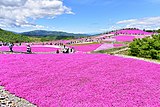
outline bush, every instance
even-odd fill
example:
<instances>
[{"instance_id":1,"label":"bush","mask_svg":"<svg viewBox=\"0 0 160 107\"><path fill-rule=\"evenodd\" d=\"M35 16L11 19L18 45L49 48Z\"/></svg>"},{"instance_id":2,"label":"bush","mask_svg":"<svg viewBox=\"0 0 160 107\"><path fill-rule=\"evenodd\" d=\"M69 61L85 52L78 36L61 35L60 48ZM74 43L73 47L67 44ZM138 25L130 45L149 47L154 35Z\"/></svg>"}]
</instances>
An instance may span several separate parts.
<instances>
[{"instance_id":1,"label":"bush","mask_svg":"<svg viewBox=\"0 0 160 107\"><path fill-rule=\"evenodd\" d=\"M140 57L150 58L152 59L156 59L160 60L160 35L153 35L152 37L148 37L141 39L135 39L129 46L130 50L129 48L129 55Z\"/></svg>"}]
</instances>

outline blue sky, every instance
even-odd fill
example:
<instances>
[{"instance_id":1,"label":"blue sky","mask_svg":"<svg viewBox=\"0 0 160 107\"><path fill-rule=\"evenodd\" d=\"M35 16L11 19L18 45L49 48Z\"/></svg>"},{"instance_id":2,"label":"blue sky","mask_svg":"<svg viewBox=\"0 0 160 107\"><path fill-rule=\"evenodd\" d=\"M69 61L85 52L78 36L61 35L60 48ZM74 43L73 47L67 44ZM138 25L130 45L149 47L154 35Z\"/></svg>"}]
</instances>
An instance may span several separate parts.
<instances>
[{"instance_id":1,"label":"blue sky","mask_svg":"<svg viewBox=\"0 0 160 107\"><path fill-rule=\"evenodd\" d=\"M19 32L42 29L43 30L62 31L78 33L97 33L117 29L128 27L136 27L142 29L160 29L160 14L159 10L160 6L160 0L103 0L48 0L2 0L0 3L0 27L9 30Z\"/></svg>"}]
</instances>

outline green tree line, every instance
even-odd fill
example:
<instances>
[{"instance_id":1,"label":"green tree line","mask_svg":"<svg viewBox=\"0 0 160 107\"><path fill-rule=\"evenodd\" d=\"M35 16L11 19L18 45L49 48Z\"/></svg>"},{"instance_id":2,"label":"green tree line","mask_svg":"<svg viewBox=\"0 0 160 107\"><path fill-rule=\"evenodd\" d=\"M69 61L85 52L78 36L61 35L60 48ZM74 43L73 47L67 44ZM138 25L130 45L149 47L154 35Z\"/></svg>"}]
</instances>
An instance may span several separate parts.
<instances>
[{"instance_id":1,"label":"green tree line","mask_svg":"<svg viewBox=\"0 0 160 107\"><path fill-rule=\"evenodd\" d=\"M42 42L46 41L59 40L63 40L61 39L65 40L74 39L76 38L73 36L48 36L44 37L37 37L40 38L41 43Z\"/></svg>"}]
</instances>

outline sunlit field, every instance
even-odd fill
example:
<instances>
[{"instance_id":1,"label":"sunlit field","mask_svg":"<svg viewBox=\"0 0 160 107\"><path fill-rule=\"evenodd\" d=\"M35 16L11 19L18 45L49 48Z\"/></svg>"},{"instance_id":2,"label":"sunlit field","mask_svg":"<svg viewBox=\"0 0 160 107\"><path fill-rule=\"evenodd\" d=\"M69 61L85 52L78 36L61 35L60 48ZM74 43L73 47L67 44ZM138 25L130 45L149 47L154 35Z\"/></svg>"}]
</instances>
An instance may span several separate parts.
<instances>
[{"instance_id":1,"label":"sunlit field","mask_svg":"<svg viewBox=\"0 0 160 107\"><path fill-rule=\"evenodd\" d=\"M0 107L160 107L160 11L160 0L97 0L0 0Z\"/></svg>"},{"instance_id":2,"label":"sunlit field","mask_svg":"<svg viewBox=\"0 0 160 107\"><path fill-rule=\"evenodd\" d=\"M14 94L20 97L24 98L40 107L73 106L125 106L154 106L160 106L159 97L160 73L160 65L152 63L142 61L134 59L117 57L108 55L100 54L65 54L53 55L49 54L41 55L22 55L0 55L0 65L4 65L0 67L0 80L1 85L5 87L5 89Z\"/></svg>"}]
</instances>

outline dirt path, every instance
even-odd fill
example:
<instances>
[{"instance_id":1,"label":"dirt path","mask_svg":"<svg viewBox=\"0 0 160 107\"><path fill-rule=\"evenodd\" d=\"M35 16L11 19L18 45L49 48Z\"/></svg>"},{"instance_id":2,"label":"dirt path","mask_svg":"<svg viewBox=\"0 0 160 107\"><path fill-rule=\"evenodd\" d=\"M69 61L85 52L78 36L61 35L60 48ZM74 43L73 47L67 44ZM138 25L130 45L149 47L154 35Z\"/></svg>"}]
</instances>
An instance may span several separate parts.
<instances>
[{"instance_id":1,"label":"dirt path","mask_svg":"<svg viewBox=\"0 0 160 107\"><path fill-rule=\"evenodd\" d=\"M113 54L116 54L120 52L128 50L130 48L126 47L128 48L121 49L113 52Z\"/></svg>"}]
</instances>

